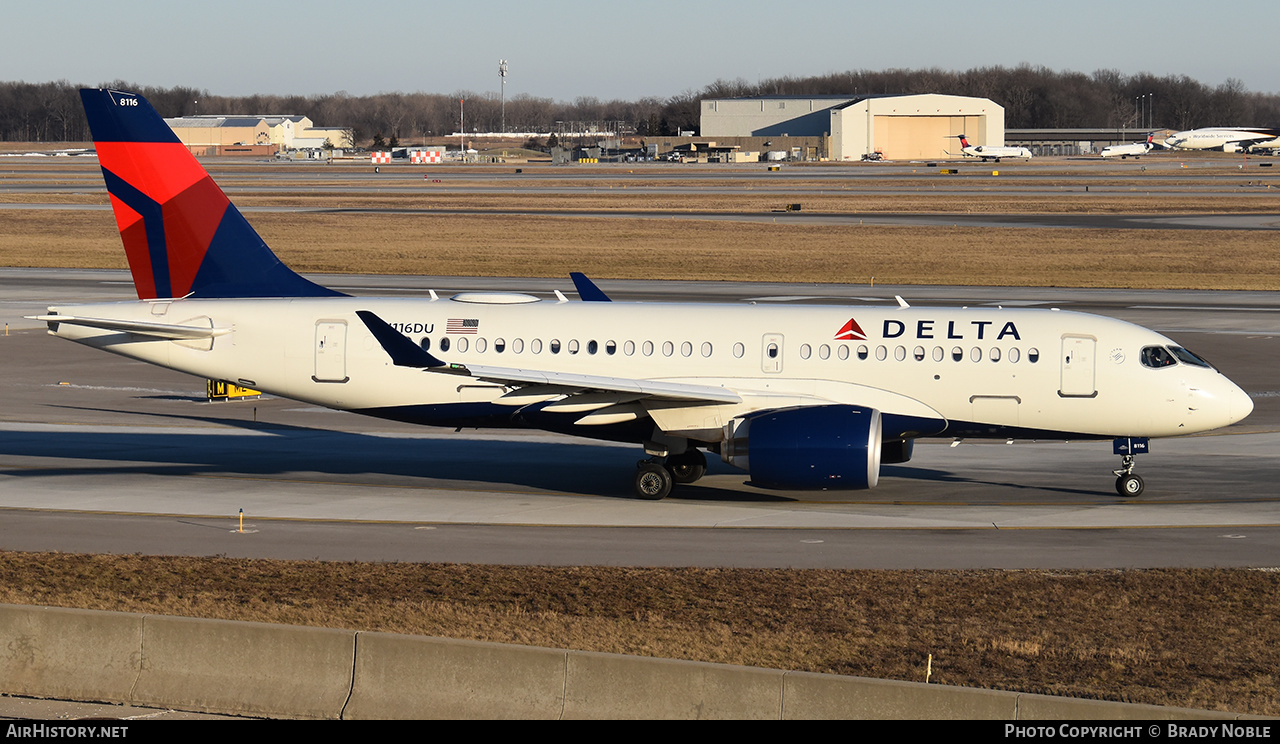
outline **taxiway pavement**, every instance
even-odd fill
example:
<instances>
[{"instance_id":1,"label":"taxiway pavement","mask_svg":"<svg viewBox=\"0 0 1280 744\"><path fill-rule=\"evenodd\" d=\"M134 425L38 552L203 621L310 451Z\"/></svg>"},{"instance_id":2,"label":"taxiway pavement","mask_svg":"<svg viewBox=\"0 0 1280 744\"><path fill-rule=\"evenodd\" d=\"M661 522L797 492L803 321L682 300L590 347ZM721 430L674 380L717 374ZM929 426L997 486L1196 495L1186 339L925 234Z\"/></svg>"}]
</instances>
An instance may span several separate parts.
<instances>
[{"instance_id":1,"label":"taxiway pavement","mask_svg":"<svg viewBox=\"0 0 1280 744\"><path fill-rule=\"evenodd\" d=\"M914 304L1043 305L1110 314L1165 332L1212 361L1254 397L1254 415L1215 435L1156 441L1138 465L1149 486L1138 500L1114 495L1110 442L920 443L910 464L884 467L879 488L835 495L767 491L744 485L745 474L713 460L708 477L659 503L629 499L631 469L641 453L635 448L526 431L454 431L405 426L275 398L207 403L203 381L49 338L39 324L20 317L44 311L44 303L132 298L126 272L0 269L0 314L12 327L0 346L0 548L339 559L565 564L967 568L987 567L1276 566L1280 560L1280 379L1271 363L1280 353L1280 293L1130 291L944 287L888 287L690 282L600 282L616 299L883 303L902 293ZM568 280L329 276L319 281L351 293L412 295L481 288L570 293Z\"/></svg>"}]
</instances>

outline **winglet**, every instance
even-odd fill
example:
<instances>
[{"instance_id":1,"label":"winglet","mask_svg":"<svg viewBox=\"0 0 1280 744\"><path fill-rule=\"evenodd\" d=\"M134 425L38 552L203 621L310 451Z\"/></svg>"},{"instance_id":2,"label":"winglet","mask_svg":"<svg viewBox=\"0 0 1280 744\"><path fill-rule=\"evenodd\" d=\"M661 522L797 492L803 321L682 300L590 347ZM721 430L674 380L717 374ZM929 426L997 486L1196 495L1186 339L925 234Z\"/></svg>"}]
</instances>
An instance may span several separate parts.
<instances>
[{"instance_id":1,"label":"winglet","mask_svg":"<svg viewBox=\"0 0 1280 744\"><path fill-rule=\"evenodd\" d=\"M446 364L433 356L396 330L371 311L359 310L356 313L390 357L395 365L416 368L434 368L446 366Z\"/></svg>"},{"instance_id":2,"label":"winglet","mask_svg":"<svg viewBox=\"0 0 1280 744\"><path fill-rule=\"evenodd\" d=\"M589 302L609 302L612 300L601 290L584 274L580 272L571 272L570 276L574 283L581 300Z\"/></svg>"}]
</instances>

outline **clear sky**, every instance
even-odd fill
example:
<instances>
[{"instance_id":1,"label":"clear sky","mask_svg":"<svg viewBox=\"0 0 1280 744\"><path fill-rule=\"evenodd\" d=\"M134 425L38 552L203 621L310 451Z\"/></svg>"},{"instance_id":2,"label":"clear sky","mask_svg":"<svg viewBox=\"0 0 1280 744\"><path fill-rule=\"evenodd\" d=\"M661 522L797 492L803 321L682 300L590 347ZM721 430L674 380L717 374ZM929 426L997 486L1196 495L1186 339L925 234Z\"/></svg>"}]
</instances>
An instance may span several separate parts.
<instances>
[{"instance_id":1,"label":"clear sky","mask_svg":"<svg viewBox=\"0 0 1280 744\"><path fill-rule=\"evenodd\" d=\"M1276 51L1275 0L1239 0L1224 6L1181 0L1126 5L1094 0L1068 2L903 0L899 2L715 0L694 3L563 0L430 3L383 0L368 4L322 1L283 3L240 0L184 2L46 0L8 3L0 15L0 79L39 82L60 80L91 85L121 79L144 85L197 87L218 95L400 91L498 93L498 59L509 60L506 96L529 95L567 101L583 96L611 99L664 98L723 79L757 80L865 69L936 67L956 71L982 66L1027 64L1088 73L1100 69L1188 76L1213 87L1235 77L1251 92L1280 93L1280 61Z\"/></svg>"}]
</instances>

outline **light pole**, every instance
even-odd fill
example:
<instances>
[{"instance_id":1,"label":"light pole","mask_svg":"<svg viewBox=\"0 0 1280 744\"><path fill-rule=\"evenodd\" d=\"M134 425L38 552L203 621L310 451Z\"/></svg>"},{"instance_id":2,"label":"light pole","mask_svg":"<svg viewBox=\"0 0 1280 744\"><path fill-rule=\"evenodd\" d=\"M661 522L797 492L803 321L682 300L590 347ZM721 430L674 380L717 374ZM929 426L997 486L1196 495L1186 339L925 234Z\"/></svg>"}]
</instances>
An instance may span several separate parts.
<instances>
[{"instance_id":1,"label":"light pole","mask_svg":"<svg viewBox=\"0 0 1280 744\"><path fill-rule=\"evenodd\" d=\"M499 73L501 84L501 130L505 135L505 82L508 71L508 64L506 60L499 60Z\"/></svg>"}]
</instances>

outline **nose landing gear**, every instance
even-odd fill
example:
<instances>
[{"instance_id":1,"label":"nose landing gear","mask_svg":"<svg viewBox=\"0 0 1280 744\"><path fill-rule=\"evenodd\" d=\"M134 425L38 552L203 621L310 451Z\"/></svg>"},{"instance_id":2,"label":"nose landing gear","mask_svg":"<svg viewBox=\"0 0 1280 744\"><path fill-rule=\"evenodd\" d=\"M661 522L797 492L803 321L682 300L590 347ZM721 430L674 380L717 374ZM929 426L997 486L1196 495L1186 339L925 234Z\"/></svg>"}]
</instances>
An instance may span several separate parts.
<instances>
[{"instance_id":1,"label":"nose landing gear","mask_svg":"<svg viewBox=\"0 0 1280 744\"><path fill-rule=\"evenodd\" d=\"M1132 472L1135 465L1135 457L1131 455L1124 455L1121 468L1112 472L1117 476L1116 489L1119 495L1123 497L1136 497L1144 491L1144 481L1140 476Z\"/></svg>"},{"instance_id":2,"label":"nose landing gear","mask_svg":"<svg viewBox=\"0 0 1280 744\"><path fill-rule=\"evenodd\" d=\"M1143 479L1133 472L1136 464L1136 454L1149 452L1149 442L1147 438L1118 438L1113 441L1113 450L1115 454L1122 456L1122 464L1121 468L1112 472L1117 476L1116 485L1116 491L1122 497L1130 498L1141 495L1145 487Z\"/></svg>"}]
</instances>

